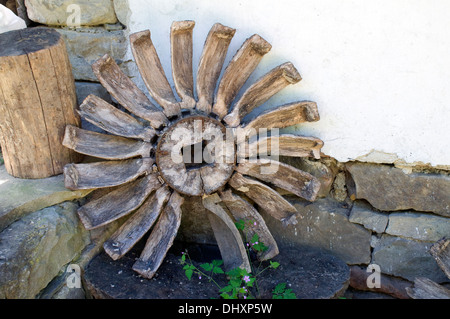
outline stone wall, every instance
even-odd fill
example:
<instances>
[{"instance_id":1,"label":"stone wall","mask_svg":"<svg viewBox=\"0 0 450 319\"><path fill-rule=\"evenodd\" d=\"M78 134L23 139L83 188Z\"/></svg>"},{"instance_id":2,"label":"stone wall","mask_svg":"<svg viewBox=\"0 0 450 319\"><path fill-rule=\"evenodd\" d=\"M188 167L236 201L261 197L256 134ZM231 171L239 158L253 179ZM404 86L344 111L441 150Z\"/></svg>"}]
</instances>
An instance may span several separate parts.
<instances>
[{"instance_id":1,"label":"stone wall","mask_svg":"<svg viewBox=\"0 0 450 319\"><path fill-rule=\"evenodd\" d=\"M364 272L370 264L379 265L382 274L381 288L370 289L401 298L408 297L405 291L417 277L427 277L438 283L450 283L429 252L430 246L441 238L450 236L450 179L449 172L422 169L406 173L396 166L356 162L340 163L330 157L317 160L301 158L282 158L282 160L311 173L322 181L321 196L314 202L307 202L285 191L279 190L297 209L297 224L286 227L260 209L265 220L281 249L305 245L316 247L335 255L350 265L354 276L352 283L355 288L364 289L366 283L355 282L359 273ZM66 298L85 297L82 290L68 288L65 281L68 275L67 266L74 263L86 267L93 256L101 251L104 240L120 225L121 221L88 233L81 224L76 214L78 206L97 194L87 191L75 192L64 189L62 175L40 180L23 180L9 176L2 165L0 169L0 289L0 298L27 298L42 297ZM182 224L176 240L204 244L215 244L215 240L200 198L192 197L183 204Z\"/></svg>"},{"instance_id":2,"label":"stone wall","mask_svg":"<svg viewBox=\"0 0 450 319\"><path fill-rule=\"evenodd\" d=\"M324 157L320 161L301 158L281 158L281 160L310 173L321 179L322 187L319 198L313 203L305 201L293 195L279 190L298 209L297 224L285 227L278 221L260 210L269 228L280 246L290 247L298 245L308 245L321 248L339 257L350 265L355 277L351 285L358 289L364 288L399 298L409 298L404 288L411 286L416 277L427 277L438 283L450 283L429 252L430 246L441 238L450 236L450 173L446 171L423 167L403 169L390 165L356 162L340 163L333 159ZM183 207L184 216L179 237L183 240L201 243L214 243L214 238L210 229L196 221L203 220L207 212L201 206L199 200L191 199ZM379 265L382 275L381 288L368 289L364 283L356 280L360 269L366 270L369 264Z\"/></svg>"}]
</instances>

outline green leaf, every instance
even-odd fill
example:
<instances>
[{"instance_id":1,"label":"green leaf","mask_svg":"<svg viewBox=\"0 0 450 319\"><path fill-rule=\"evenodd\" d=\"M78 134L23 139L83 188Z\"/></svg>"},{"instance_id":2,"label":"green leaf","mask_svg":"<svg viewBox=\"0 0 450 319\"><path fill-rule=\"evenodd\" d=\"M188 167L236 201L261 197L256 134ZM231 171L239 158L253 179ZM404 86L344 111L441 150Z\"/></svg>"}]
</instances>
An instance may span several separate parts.
<instances>
[{"instance_id":1,"label":"green leaf","mask_svg":"<svg viewBox=\"0 0 450 319\"><path fill-rule=\"evenodd\" d=\"M252 242L250 243L253 243L258 242L259 238L258 234L256 232L252 237L250 241Z\"/></svg>"},{"instance_id":2,"label":"green leaf","mask_svg":"<svg viewBox=\"0 0 450 319\"><path fill-rule=\"evenodd\" d=\"M230 285L234 288L240 287L241 283L241 280L232 280L234 279L230 280Z\"/></svg>"},{"instance_id":3,"label":"green leaf","mask_svg":"<svg viewBox=\"0 0 450 319\"><path fill-rule=\"evenodd\" d=\"M230 271L226 272L227 275L231 277L239 277L241 274L241 269L239 268L236 268L232 269Z\"/></svg>"},{"instance_id":4,"label":"green leaf","mask_svg":"<svg viewBox=\"0 0 450 319\"><path fill-rule=\"evenodd\" d=\"M200 267L201 267L206 271L211 271L213 268L214 267L213 264L207 263L203 263L205 264L201 264Z\"/></svg>"},{"instance_id":5,"label":"green leaf","mask_svg":"<svg viewBox=\"0 0 450 319\"><path fill-rule=\"evenodd\" d=\"M186 256L184 253L181 258L182 262L185 262L186 258Z\"/></svg>"},{"instance_id":6,"label":"green leaf","mask_svg":"<svg viewBox=\"0 0 450 319\"><path fill-rule=\"evenodd\" d=\"M221 266L223 264L223 260L213 260L212 263L214 266Z\"/></svg>"},{"instance_id":7,"label":"green leaf","mask_svg":"<svg viewBox=\"0 0 450 319\"><path fill-rule=\"evenodd\" d=\"M219 295L224 299L231 299L230 295L225 292Z\"/></svg>"},{"instance_id":8,"label":"green leaf","mask_svg":"<svg viewBox=\"0 0 450 319\"><path fill-rule=\"evenodd\" d=\"M227 286L226 286L220 289L219 292L229 292L233 290L233 287L229 285Z\"/></svg>"},{"instance_id":9,"label":"green leaf","mask_svg":"<svg viewBox=\"0 0 450 319\"><path fill-rule=\"evenodd\" d=\"M216 267L213 268L213 273L216 274L223 274L224 272L221 268L216 266Z\"/></svg>"},{"instance_id":10,"label":"green leaf","mask_svg":"<svg viewBox=\"0 0 450 319\"><path fill-rule=\"evenodd\" d=\"M274 288L273 293L278 294L280 294L284 292L286 287L286 283L280 283Z\"/></svg>"},{"instance_id":11,"label":"green leaf","mask_svg":"<svg viewBox=\"0 0 450 319\"><path fill-rule=\"evenodd\" d=\"M287 290L283 295L283 299L297 299L296 295L294 294L296 293L290 292L293 290L289 289L289 293Z\"/></svg>"},{"instance_id":12,"label":"green leaf","mask_svg":"<svg viewBox=\"0 0 450 319\"><path fill-rule=\"evenodd\" d=\"M245 220L241 219L239 221L235 223L236 228L239 230L244 230L245 226Z\"/></svg>"},{"instance_id":13,"label":"green leaf","mask_svg":"<svg viewBox=\"0 0 450 319\"><path fill-rule=\"evenodd\" d=\"M274 262L270 261L270 267L274 269L278 268L280 265L278 262Z\"/></svg>"},{"instance_id":14,"label":"green leaf","mask_svg":"<svg viewBox=\"0 0 450 319\"><path fill-rule=\"evenodd\" d=\"M190 269L190 265L185 265L183 268L183 270L185 270Z\"/></svg>"},{"instance_id":15,"label":"green leaf","mask_svg":"<svg viewBox=\"0 0 450 319\"><path fill-rule=\"evenodd\" d=\"M185 269L185 274L189 281L190 280L191 280L193 273L193 269L187 269L186 271Z\"/></svg>"},{"instance_id":16,"label":"green leaf","mask_svg":"<svg viewBox=\"0 0 450 319\"><path fill-rule=\"evenodd\" d=\"M245 284L249 287L253 287L253 283L255 282L256 278L254 277L250 277L250 281Z\"/></svg>"}]
</instances>

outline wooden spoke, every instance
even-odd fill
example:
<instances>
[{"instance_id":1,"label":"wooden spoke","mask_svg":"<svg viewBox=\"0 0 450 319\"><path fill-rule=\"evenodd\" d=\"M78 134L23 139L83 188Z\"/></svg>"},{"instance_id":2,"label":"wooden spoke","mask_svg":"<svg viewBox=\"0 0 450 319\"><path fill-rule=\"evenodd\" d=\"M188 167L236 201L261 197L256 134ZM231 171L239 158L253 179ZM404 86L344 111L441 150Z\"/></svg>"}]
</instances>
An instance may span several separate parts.
<instances>
[{"instance_id":1,"label":"wooden spoke","mask_svg":"<svg viewBox=\"0 0 450 319\"><path fill-rule=\"evenodd\" d=\"M63 142L64 146L83 154L105 159L115 160L122 159L126 159L139 156L144 157L150 157L150 153L153 148L152 144L145 142L112 135L88 131L71 125L67 125Z\"/></svg>"},{"instance_id":2,"label":"wooden spoke","mask_svg":"<svg viewBox=\"0 0 450 319\"><path fill-rule=\"evenodd\" d=\"M219 23L215 23L209 32L206 40L200 60L197 75L197 90L198 100L196 108L208 114L211 112L214 97L214 93L218 79L220 75L230 42L234 35L236 30L225 26Z\"/></svg>"},{"instance_id":3,"label":"wooden spoke","mask_svg":"<svg viewBox=\"0 0 450 319\"><path fill-rule=\"evenodd\" d=\"M155 130L150 127L146 127L140 122L130 115L118 109L97 96L90 94L83 102L80 106L79 114L89 122L110 133L124 137L135 138L141 139L148 142L154 138L155 134Z\"/></svg>"},{"instance_id":4,"label":"wooden spoke","mask_svg":"<svg viewBox=\"0 0 450 319\"><path fill-rule=\"evenodd\" d=\"M268 42L258 35L255 34L244 42L241 48L237 52L230 63L227 67L219 84L213 111L221 120L228 112L229 106L236 96L238 92L259 63L263 56L270 51L271 46Z\"/></svg>"},{"instance_id":5,"label":"wooden spoke","mask_svg":"<svg viewBox=\"0 0 450 319\"><path fill-rule=\"evenodd\" d=\"M219 204L221 200L218 194L214 193L215 194L203 196L203 206L212 213L208 215L223 260L224 260L224 265L227 270L230 270L238 267L251 272L251 268L241 236L233 221L223 208Z\"/></svg>"},{"instance_id":6,"label":"wooden spoke","mask_svg":"<svg viewBox=\"0 0 450 319\"><path fill-rule=\"evenodd\" d=\"M190 109L194 108L196 103L194 96L194 87L192 63L193 49L192 36L195 23L194 21L174 21L171 26L171 32L170 36L171 42L171 57L173 78L176 90L182 101L180 104L181 108Z\"/></svg>"},{"instance_id":7,"label":"wooden spoke","mask_svg":"<svg viewBox=\"0 0 450 319\"><path fill-rule=\"evenodd\" d=\"M149 30L145 30L130 35L130 43L133 55L143 80L150 94L153 98L164 110L166 116L171 117L180 114L180 106L176 99L163 69L159 58L151 39L151 35Z\"/></svg>"},{"instance_id":8,"label":"wooden spoke","mask_svg":"<svg viewBox=\"0 0 450 319\"><path fill-rule=\"evenodd\" d=\"M323 145L323 141L317 138L300 136L289 134L282 134L278 136L263 137L251 142L245 141L237 146L237 153L240 158L256 158L257 155L275 155L297 157L313 157L316 159L320 159L320 151Z\"/></svg>"},{"instance_id":9,"label":"wooden spoke","mask_svg":"<svg viewBox=\"0 0 450 319\"><path fill-rule=\"evenodd\" d=\"M265 102L271 97L289 85L294 84L300 81L301 77L297 70L292 63L288 62L281 65L273 69L251 86L250 86L239 100L234 106L230 114L226 115L224 119L225 123L227 123L229 127L235 127L239 125L243 117L249 113L255 108Z\"/></svg>"},{"instance_id":10,"label":"wooden spoke","mask_svg":"<svg viewBox=\"0 0 450 319\"><path fill-rule=\"evenodd\" d=\"M149 174L130 183L125 184L101 197L87 203L78 210L78 214L85 228L89 230L102 226L128 214L138 208L153 191L161 187L161 183L158 179L156 174Z\"/></svg>"},{"instance_id":11,"label":"wooden spoke","mask_svg":"<svg viewBox=\"0 0 450 319\"><path fill-rule=\"evenodd\" d=\"M124 107L132 113L150 122L151 126L154 128L159 128L168 123L167 117L155 106L151 103L144 93L137 87L131 79L127 77L112 58L106 54L95 62L92 67L94 73L101 83L116 100Z\"/></svg>"},{"instance_id":12,"label":"wooden spoke","mask_svg":"<svg viewBox=\"0 0 450 319\"><path fill-rule=\"evenodd\" d=\"M133 269L145 278L151 279L159 268L167 252L172 245L179 228L181 220L181 206L184 200L185 199L176 192L173 192L168 202L153 229L139 258L133 266Z\"/></svg>"},{"instance_id":13,"label":"wooden spoke","mask_svg":"<svg viewBox=\"0 0 450 319\"><path fill-rule=\"evenodd\" d=\"M285 224L297 224L295 215L297 212L296 208L293 206L277 192L268 186L258 181L248 177L244 177L242 174L235 172L229 182L229 185L239 192L241 192L256 203L259 207L273 217L281 221Z\"/></svg>"},{"instance_id":14,"label":"wooden spoke","mask_svg":"<svg viewBox=\"0 0 450 319\"><path fill-rule=\"evenodd\" d=\"M278 247L263 218L251 204L239 196L235 194L234 195L230 189L219 193L220 197L237 222L239 220L243 220L247 221L245 230L247 238L250 239L256 233L261 241L269 248L265 251L260 253L258 257L261 260L267 260L276 256L279 252Z\"/></svg>"},{"instance_id":15,"label":"wooden spoke","mask_svg":"<svg viewBox=\"0 0 450 319\"><path fill-rule=\"evenodd\" d=\"M249 175L291 192L296 195L309 201L314 201L320 188L320 181L312 175L295 168L289 165L273 160L264 160L250 161L241 163L236 167L236 171L244 175Z\"/></svg>"},{"instance_id":16,"label":"wooden spoke","mask_svg":"<svg viewBox=\"0 0 450 319\"><path fill-rule=\"evenodd\" d=\"M64 167L65 187L72 190L86 189L103 188L121 185L136 179L140 176L151 171L154 160L150 158L141 158L118 161L108 161L92 163L76 164L68 164Z\"/></svg>"},{"instance_id":17,"label":"wooden spoke","mask_svg":"<svg viewBox=\"0 0 450 319\"><path fill-rule=\"evenodd\" d=\"M304 101L300 102L296 102L280 106L273 110L269 110L261 114L242 127L238 127L235 134L241 134L244 136L250 136L256 134L260 128L267 128L265 129L277 128L281 129L289 126L305 122L313 122L319 120L319 115L316 103L308 101Z\"/></svg>"},{"instance_id":18,"label":"wooden spoke","mask_svg":"<svg viewBox=\"0 0 450 319\"><path fill-rule=\"evenodd\" d=\"M128 252L150 229L160 214L163 208L170 196L171 192L168 186L166 184L154 192L124 224L105 242L103 246L105 250L112 259L116 260L120 258Z\"/></svg>"}]
</instances>

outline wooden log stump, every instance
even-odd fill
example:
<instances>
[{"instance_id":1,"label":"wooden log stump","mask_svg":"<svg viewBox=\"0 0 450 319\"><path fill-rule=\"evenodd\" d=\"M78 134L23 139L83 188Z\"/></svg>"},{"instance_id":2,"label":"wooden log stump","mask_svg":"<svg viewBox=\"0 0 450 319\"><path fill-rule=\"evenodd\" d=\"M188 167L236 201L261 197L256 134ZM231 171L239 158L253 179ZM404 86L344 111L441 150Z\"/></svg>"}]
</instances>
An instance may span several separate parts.
<instances>
[{"instance_id":1,"label":"wooden log stump","mask_svg":"<svg viewBox=\"0 0 450 319\"><path fill-rule=\"evenodd\" d=\"M64 41L58 32L48 28L39 27L7 32L0 35L0 141L6 168L9 174L15 177L24 178L43 178L63 173L64 165L81 160L81 155L62 145L66 125L80 126L80 119L76 111L76 94L73 76Z\"/></svg>"}]
</instances>

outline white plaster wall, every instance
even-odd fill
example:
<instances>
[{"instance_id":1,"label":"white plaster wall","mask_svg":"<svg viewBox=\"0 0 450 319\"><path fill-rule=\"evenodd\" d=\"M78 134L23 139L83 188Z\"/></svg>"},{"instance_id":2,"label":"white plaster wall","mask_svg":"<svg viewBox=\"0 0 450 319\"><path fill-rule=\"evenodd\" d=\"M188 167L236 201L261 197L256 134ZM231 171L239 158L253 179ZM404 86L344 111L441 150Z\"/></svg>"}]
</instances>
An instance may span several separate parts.
<instances>
[{"instance_id":1,"label":"white plaster wall","mask_svg":"<svg viewBox=\"0 0 450 319\"><path fill-rule=\"evenodd\" d=\"M134 32L149 29L167 75L171 82L169 29L173 20L195 20L194 37L194 69L195 73L205 39L210 27L216 22L238 29L229 49L225 66L245 39L256 32L272 44L273 48L264 58L244 88L275 66L290 60L297 67L303 78L301 82L284 90L262 106L259 110L298 100L317 101L321 118L320 122L303 124L287 129L292 132L319 137L325 142L323 152L343 162L364 156L374 150L378 154L390 153L385 162L398 158L408 163L421 162L433 165L450 165L450 0L388 0L368 1L346 0L176 0L129 0L131 13L129 31ZM140 87L144 88L143 81L136 77Z\"/></svg>"}]
</instances>

